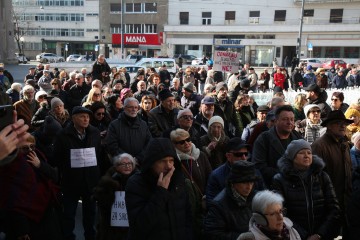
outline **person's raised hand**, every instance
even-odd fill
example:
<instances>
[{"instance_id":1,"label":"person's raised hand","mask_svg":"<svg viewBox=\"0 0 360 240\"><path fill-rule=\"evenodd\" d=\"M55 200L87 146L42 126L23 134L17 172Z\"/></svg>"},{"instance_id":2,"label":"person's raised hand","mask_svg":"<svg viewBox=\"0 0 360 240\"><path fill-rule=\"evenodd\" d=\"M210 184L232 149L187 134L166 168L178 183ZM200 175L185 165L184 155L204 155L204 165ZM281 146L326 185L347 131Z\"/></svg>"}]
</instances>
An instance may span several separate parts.
<instances>
[{"instance_id":1,"label":"person's raised hand","mask_svg":"<svg viewBox=\"0 0 360 240\"><path fill-rule=\"evenodd\" d=\"M158 180L157 185L166 189L168 189L171 179L172 176L175 170L175 168L173 165L172 167L168 173L164 176L165 175L161 172L159 175L159 176Z\"/></svg>"},{"instance_id":2,"label":"person's raised hand","mask_svg":"<svg viewBox=\"0 0 360 240\"><path fill-rule=\"evenodd\" d=\"M34 151L30 151L28 155L27 155L29 159L28 158L27 162L31 163L34 167L39 168L41 163L40 162L40 161L35 152Z\"/></svg>"}]
</instances>

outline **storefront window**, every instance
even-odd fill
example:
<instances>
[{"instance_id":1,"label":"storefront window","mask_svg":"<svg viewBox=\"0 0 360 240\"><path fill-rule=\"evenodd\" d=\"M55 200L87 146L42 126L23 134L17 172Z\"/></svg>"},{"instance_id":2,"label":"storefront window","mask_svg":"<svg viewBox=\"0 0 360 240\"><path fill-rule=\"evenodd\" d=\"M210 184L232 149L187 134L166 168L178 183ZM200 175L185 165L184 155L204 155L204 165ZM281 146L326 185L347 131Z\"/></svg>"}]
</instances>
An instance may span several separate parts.
<instances>
[{"instance_id":1,"label":"storefront window","mask_svg":"<svg viewBox=\"0 0 360 240\"><path fill-rule=\"evenodd\" d=\"M356 47L344 47L344 58L359 58L359 52L360 48Z\"/></svg>"},{"instance_id":2,"label":"storefront window","mask_svg":"<svg viewBox=\"0 0 360 240\"><path fill-rule=\"evenodd\" d=\"M342 57L340 55L340 49L342 48L338 47L326 47L325 56L327 58L338 58Z\"/></svg>"},{"instance_id":3,"label":"storefront window","mask_svg":"<svg viewBox=\"0 0 360 240\"><path fill-rule=\"evenodd\" d=\"M274 58L273 47L271 46L257 46L256 45L254 54L252 54L250 64L256 66L271 66L273 58Z\"/></svg>"}]
</instances>

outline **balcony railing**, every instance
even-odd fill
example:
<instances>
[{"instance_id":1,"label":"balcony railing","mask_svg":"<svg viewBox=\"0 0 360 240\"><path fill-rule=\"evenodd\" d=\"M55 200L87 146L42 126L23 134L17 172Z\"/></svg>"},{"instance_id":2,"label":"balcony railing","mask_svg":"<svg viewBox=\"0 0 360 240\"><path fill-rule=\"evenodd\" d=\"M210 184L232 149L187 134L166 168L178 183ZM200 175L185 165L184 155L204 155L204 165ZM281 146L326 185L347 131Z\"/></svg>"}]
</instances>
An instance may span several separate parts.
<instances>
[{"instance_id":1,"label":"balcony railing","mask_svg":"<svg viewBox=\"0 0 360 240\"><path fill-rule=\"evenodd\" d=\"M343 3L348 2L360 2L360 0L305 0L305 3L334 3L345 2ZM301 0L294 0L294 3L300 3L303 1Z\"/></svg>"}]
</instances>

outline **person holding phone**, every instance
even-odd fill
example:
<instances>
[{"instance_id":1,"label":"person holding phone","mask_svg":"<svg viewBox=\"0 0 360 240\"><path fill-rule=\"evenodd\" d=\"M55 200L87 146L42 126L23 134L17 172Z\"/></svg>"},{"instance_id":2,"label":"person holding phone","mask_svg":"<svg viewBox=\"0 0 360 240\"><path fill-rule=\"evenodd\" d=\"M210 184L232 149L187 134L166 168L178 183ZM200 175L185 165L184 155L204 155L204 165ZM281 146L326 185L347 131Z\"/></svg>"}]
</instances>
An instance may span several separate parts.
<instances>
[{"instance_id":1,"label":"person holding phone","mask_svg":"<svg viewBox=\"0 0 360 240\"><path fill-rule=\"evenodd\" d=\"M141 171L133 175L128 181L125 190L125 198L128 215L130 230L128 240L139 239L181 239L183 240L192 239L192 231L191 227L192 221L190 204L186 190L184 177L181 171L181 165L170 139L162 138L153 138L149 143L145 152L145 157L141 167Z\"/></svg>"}]
</instances>

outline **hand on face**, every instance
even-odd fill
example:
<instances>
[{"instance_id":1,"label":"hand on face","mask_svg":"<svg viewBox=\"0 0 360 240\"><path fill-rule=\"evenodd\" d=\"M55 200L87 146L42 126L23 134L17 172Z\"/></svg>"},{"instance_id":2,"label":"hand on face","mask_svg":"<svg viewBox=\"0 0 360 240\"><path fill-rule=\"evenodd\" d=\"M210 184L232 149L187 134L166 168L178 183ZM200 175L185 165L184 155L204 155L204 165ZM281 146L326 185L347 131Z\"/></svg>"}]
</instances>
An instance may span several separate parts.
<instances>
[{"instance_id":1,"label":"hand on face","mask_svg":"<svg viewBox=\"0 0 360 240\"><path fill-rule=\"evenodd\" d=\"M164 174L162 171L159 175L159 176L158 180L157 185L166 189L168 189L171 179L172 176L175 170L175 168L176 167L172 166L169 172L164 176Z\"/></svg>"}]
</instances>

